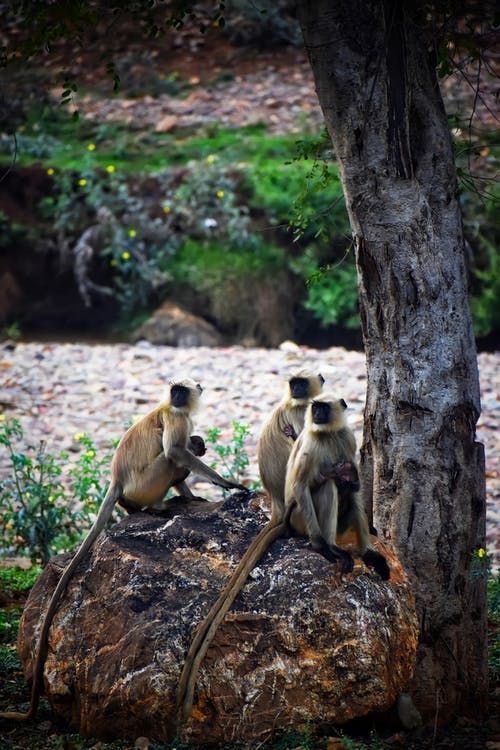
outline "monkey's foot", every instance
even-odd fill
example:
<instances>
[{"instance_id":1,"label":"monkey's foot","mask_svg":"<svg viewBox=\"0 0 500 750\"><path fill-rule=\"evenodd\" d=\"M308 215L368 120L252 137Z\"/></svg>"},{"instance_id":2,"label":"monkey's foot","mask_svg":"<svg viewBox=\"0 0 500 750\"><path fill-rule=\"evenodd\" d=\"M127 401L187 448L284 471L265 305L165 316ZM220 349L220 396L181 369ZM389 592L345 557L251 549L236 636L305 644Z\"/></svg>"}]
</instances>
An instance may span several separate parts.
<instances>
[{"instance_id":1,"label":"monkey's foot","mask_svg":"<svg viewBox=\"0 0 500 750\"><path fill-rule=\"evenodd\" d=\"M384 556L374 550L369 549L362 556L363 562L368 566L373 568L380 575L383 580L389 580L390 576L390 569Z\"/></svg>"},{"instance_id":2,"label":"monkey's foot","mask_svg":"<svg viewBox=\"0 0 500 750\"><path fill-rule=\"evenodd\" d=\"M314 549L323 556L330 562L336 564L340 564L342 573L348 573L352 571L354 567L354 561L350 553L337 546L331 546L325 543Z\"/></svg>"},{"instance_id":3,"label":"monkey's foot","mask_svg":"<svg viewBox=\"0 0 500 750\"><path fill-rule=\"evenodd\" d=\"M175 496L175 500L185 502L195 501L204 502L209 502L206 497L197 496L193 494L188 495L186 494L181 494L176 497Z\"/></svg>"},{"instance_id":4,"label":"monkey's foot","mask_svg":"<svg viewBox=\"0 0 500 750\"><path fill-rule=\"evenodd\" d=\"M248 488L243 485L236 483L229 482L230 487L227 488L230 489L236 489L247 494L251 492L250 491L249 488Z\"/></svg>"}]
</instances>

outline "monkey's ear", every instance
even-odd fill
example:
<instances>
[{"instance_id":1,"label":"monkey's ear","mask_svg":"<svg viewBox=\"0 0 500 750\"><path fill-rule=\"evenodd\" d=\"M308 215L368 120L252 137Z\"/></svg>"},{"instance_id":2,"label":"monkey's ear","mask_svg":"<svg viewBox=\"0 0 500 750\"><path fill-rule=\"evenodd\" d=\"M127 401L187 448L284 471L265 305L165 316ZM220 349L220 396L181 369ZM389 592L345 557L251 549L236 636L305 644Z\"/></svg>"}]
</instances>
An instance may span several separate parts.
<instances>
[{"instance_id":1,"label":"monkey's ear","mask_svg":"<svg viewBox=\"0 0 500 750\"><path fill-rule=\"evenodd\" d=\"M321 384L323 385L325 381L324 377L320 374L322 373L318 373L318 378Z\"/></svg>"},{"instance_id":2,"label":"monkey's ear","mask_svg":"<svg viewBox=\"0 0 500 750\"><path fill-rule=\"evenodd\" d=\"M347 404L344 399L341 398L339 401L340 404L344 410L348 408L347 405Z\"/></svg>"},{"instance_id":3,"label":"monkey's ear","mask_svg":"<svg viewBox=\"0 0 500 750\"><path fill-rule=\"evenodd\" d=\"M196 384L196 389L197 389L200 395L203 391L203 389L199 383Z\"/></svg>"}]
</instances>

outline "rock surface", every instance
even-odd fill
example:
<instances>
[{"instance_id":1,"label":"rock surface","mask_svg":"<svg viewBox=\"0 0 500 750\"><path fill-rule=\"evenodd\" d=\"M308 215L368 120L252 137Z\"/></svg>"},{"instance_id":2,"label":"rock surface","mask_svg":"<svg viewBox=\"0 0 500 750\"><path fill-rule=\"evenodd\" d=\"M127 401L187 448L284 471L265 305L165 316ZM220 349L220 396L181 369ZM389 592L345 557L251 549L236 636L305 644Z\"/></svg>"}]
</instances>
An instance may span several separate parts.
<instances>
[{"instance_id":1,"label":"rock surface","mask_svg":"<svg viewBox=\"0 0 500 750\"><path fill-rule=\"evenodd\" d=\"M414 665L417 640L416 616L408 582L396 558L380 544L391 566L391 581L384 582L357 558L353 573L344 576L321 556L309 550L303 539L283 539L275 543L255 570L220 627L200 669L192 715L180 731L181 738L206 745L220 742L265 740L273 731L309 722L338 723L390 707L408 684ZM80 567L58 609L49 638L49 653L45 668L45 688L54 711L69 721L80 733L103 739L142 736L165 742L176 734L173 726L175 691L192 633L213 602L250 541L266 520L265 514L242 494L235 494L222 504L173 502L169 518L140 513L129 516L100 537L86 563ZM20 653L28 679L40 615L68 557L62 555L52 560L33 589L25 609L19 636Z\"/></svg>"}]
</instances>

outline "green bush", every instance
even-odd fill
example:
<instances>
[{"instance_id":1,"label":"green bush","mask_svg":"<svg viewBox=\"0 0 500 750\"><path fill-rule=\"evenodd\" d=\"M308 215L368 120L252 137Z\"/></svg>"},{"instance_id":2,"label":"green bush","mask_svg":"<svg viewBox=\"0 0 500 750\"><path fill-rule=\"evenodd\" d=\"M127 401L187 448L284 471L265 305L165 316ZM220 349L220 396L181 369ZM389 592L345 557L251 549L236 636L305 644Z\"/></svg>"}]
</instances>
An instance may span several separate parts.
<instances>
[{"instance_id":1,"label":"green bush","mask_svg":"<svg viewBox=\"0 0 500 750\"><path fill-rule=\"evenodd\" d=\"M500 252L499 245L493 244L486 236L479 234L478 239L481 243L485 257L483 268L476 267L473 271L478 291L471 296L471 308L476 336L485 336L495 331L500 331Z\"/></svg>"},{"instance_id":2,"label":"green bush","mask_svg":"<svg viewBox=\"0 0 500 750\"><path fill-rule=\"evenodd\" d=\"M272 159L257 159L246 168L246 182L251 194L249 200L250 206L264 209L272 225L291 229L295 238L307 243L319 237L329 241L344 236L350 237L350 228L337 166L332 159L331 145L324 132L318 136L301 139L289 145L288 151Z\"/></svg>"},{"instance_id":3,"label":"green bush","mask_svg":"<svg viewBox=\"0 0 500 750\"><path fill-rule=\"evenodd\" d=\"M220 467L217 462L212 462L211 467L217 470L222 477L226 478L235 483L241 483L243 477L249 465L249 460L248 455L245 449L245 441L247 437L251 435L250 427L233 420L232 422L233 432L233 436L230 444L226 445L222 444L219 440L221 432L219 428L208 429L206 442L213 444L219 461L221 465ZM225 490L222 491L226 494Z\"/></svg>"},{"instance_id":4,"label":"green bush","mask_svg":"<svg viewBox=\"0 0 500 750\"><path fill-rule=\"evenodd\" d=\"M360 325L358 309L357 274L354 260L348 252L337 262L322 266L318 270L318 262L314 254L314 248L308 247L302 256L293 262L293 268L303 276L307 289L307 297L304 303L305 308L312 311L322 326L327 326L335 324L344 326L349 329L356 329Z\"/></svg>"},{"instance_id":5,"label":"green bush","mask_svg":"<svg viewBox=\"0 0 500 750\"><path fill-rule=\"evenodd\" d=\"M40 562L43 566L57 552L71 548L91 525L92 517L101 501L107 484L106 474L110 456L98 459L91 440L82 433L75 438L81 452L73 467L69 465L69 454L63 451L57 457L48 452L44 442L23 452L19 445L24 439L24 432L19 420L2 418L0 422L0 445L5 446L9 456L13 475L0 480L0 497L1 503L0 528L5 546L1 552L9 554L13 552L29 556L33 562ZM67 475L63 477L63 468Z\"/></svg>"}]
</instances>

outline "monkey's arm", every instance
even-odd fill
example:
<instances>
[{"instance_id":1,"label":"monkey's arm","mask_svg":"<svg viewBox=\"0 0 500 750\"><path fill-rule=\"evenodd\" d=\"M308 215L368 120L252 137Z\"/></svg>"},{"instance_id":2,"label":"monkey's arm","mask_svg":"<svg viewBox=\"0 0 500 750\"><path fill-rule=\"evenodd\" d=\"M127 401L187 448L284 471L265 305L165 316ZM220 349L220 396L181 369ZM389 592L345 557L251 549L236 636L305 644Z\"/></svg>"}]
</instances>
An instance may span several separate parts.
<instances>
[{"instance_id":1,"label":"monkey's arm","mask_svg":"<svg viewBox=\"0 0 500 750\"><path fill-rule=\"evenodd\" d=\"M166 452L166 458L171 460L179 466L184 467L196 473L208 481L226 489L238 489L242 491L248 492L247 488L240 484L232 482L223 478L216 472L205 464L198 458L191 453L187 449L177 445L171 445Z\"/></svg>"}]
</instances>

